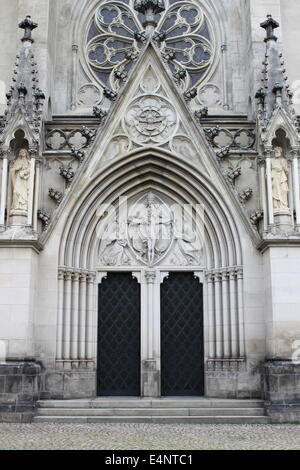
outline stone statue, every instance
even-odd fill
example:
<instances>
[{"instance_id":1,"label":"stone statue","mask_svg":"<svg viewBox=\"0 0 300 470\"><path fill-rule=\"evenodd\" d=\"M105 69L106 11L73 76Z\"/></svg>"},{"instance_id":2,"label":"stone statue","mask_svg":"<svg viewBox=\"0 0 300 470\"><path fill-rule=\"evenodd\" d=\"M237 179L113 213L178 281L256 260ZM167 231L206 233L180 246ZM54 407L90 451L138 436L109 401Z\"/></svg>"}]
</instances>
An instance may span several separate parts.
<instances>
[{"instance_id":1,"label":"stone statue","mask_svg":"<svg viewBox=\"0 0 300 470\"><path fill-rule=\"evenodd\" d=\"M274 147L274 157L272 160L272 186L273 206L274 210L281 211L286 211L289 209L288 204L288 195L289 191L288 178L288 163L286 159L283 154L283 149L280 147Z\"/></svg>"},{"instance_id":2,"label":"stone statue","mask_svg":"<svg viewBox=\"0 0 300 470\"><path fill-rule=\"evenodd\" d=\"M11 169L12 195L12 201L11 210L14 212L19 212L26 213L28 210L29 184L30 174L30 160L28 152L26 149L21 149Z\"/></svg>"}]
</instances>

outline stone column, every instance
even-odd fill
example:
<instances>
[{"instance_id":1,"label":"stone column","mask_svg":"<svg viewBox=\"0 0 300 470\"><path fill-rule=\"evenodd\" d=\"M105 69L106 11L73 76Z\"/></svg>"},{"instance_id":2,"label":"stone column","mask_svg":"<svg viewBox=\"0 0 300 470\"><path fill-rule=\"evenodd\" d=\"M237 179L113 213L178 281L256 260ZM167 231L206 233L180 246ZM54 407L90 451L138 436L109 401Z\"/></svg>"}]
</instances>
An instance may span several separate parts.
<instances>
[{"instance_id":1,"label":"stone column","mask_svg":"<svg viewBox=\"0 0 300 470\"><path fill-rule=\"evenodd\" d=\"M63 330L63 359L67 361L70 360L70 350L71 328L71 304L72 282L72 278L73 274L72 270L66 270L65 276L64 303L64 307Z\"/></svg>"},{"instance_id":2,"label":"stone column","mask_svg":"<svg viewBox=\"0 0 300 470\"><path fill-rule=\"evenodd\" d=\"M158 278L158 273L154 270L147 270L142 274L141 285L142 300L141 305L141 324L142 336L141 341L142 345L141 370L142 374L141 387L141 395L147 397L156 397L160 396L160 281Z\"/></svg>"},{"instance_id":3,"label":"stone column","mask_svg":"<svg viewBox=\"0 0 300 470\"><path fill-rule=\"evenodd\" d=\"M64 268L59 268L58 275L58 304L57 327L56 350L56 360L60 362L63 358L63 352L62 348L63 344L63 326L64 304L64 286L65 272Z\"/></svg>"},{"instance_id":4,"label":"stone column","mask_svg":"<svg viewBox=\"0 0 300 470\"><path fill-rule=\"evenodd\" d=\"M78 45L74 44L72 46L72 81L71 102L71 110L75 110L77 106L77 74L78 54L78 49L79 49Z\"/></svg>"},{"instance_id":5,"label":"stone column","mask_svg":"<svg viewBox=\"0 0 300 470\"><path fill-rule=\"evenodd\" d=\"M86 360L93 360L93 332L94 324L93 322L95 310L95 295L94 291L95 287L95 273L89 273L87 277L87 314L86 337Z\"/></svg>"},{"instance_id":6,"label":"stone column","mask_svg":"<svg viewBox=\"0 0 300 470\"><path fill-rule=\"evenodd\" d=\"M241 358L245 357L245 346L244 323L244 314L243 283L243 270L244 269L241 268L237 269L237 281L238 303L238 329L239 335L238 333L239 339L239 357Z\"/></svg>"},{"instance_id":7,"label":"stone column","mask_svg":"<svg viewBox=\"0 0 300 470\"><path fill-rule=\"evenodd\" d=\"M230 270L229 276L230 294L230 318L231 340L231 350L232 358L237 358L239 353L238 330L238 323L237 300L236 278L236 274L234 270Z\"/></svg>"},{"instance_id":8,"label":"stone column","mask_svg":"<svg viewBox=\"0 0 300 470\"><path fill-rule=\"evenodd\" d=\"M296 224L299 228L300 226L300 200L299 179L299 167L298 150L294 150L293 152L292 169L293 182L294 196L294 206L296 214Z\"/></svg>"},{"instance_id":9,"label":"stone column","mask_svg":"<svg viewBox=\"0 0 300 470\"><path fill-rule=\"evenodd\" d=\"M261 196L262 208L264 216L263 221L263 228L264 232L267 232L268 228L268 215L267 217L268 211L267 188L266 187L266 166L264 158L259 160L260 174L260 186Z\"/></svg>"},{"instance_id":10,"label":"stone column","mask_svg":"<svg viewBox=\"0 0 300 470\"><path fill-rule=\"evenodd\" d=\"M207 283L207 297L208 319L208 327L209 335L208 333L209 344L209 348L208 352L209 358L215 358L216 351L215 336L215 327L214 308L213 285L213 276L211 273L207 273L206 277Z\"/></svg>"},{"instance_id":11,"label":"stone column","mask_svg":"<svg viewBox=\"0 0 300 470\"><path fill-rule=\"evenodd\" d=\"M273 200L272 193L272 179L271 158L271 152L272 150L270 149L267 154L266 163L266 170L267 190L267 197L268 217L268 222L269 226L273 226L274 224Z\"/></svg>"},{"instance_id":12,"label":"stone column","mask_svg":"<svg viewBox=\"0 0 300 470\"><path fill-rule=\"evenodd\" d=\"M78 360L78 336L79 330L78 332L79 325L78 327L79 313L79 272L75 271L73 274L72 282L72 298L71 321L71 356L72 362ZM78 366L78 362L74 362L74 366Z\"/></svg>"},{"instance_id":13,"label":"stone column","mask_svg":"<svg viewBox=\"0 0 300 470\"><path fill-rule=\"evenodd\" d=\"M222 273L214 273L215 285L215 307L216 329L216 358L221 359L223 358L223 336L222 332L223 328L222 323L222 314L221 293L221 289Z\"/></svg>"},{"instance_id":14,"label":"stone column","mask_svg":"<svg viewBox=\"0 0 300 470\"><path fill-rule=\"evenodd\" d=\"M40 168L41 162L37 160L36 159L35 168L35 189L34 193L33 212L33 223L32 221L33 229L36 233L38 229L38 216L37 216L39 205L39 201L40 181Z\"/></svg>"},{"instance_id":15,"label":"stone column","mask_svg":"<svg viewBox=\"0 0 300 470\"><path fill-rule=\"evenodd\" d=\"M223 107L225 110L229 110L228 95L228 90L227 69L227 54L228 48L226 44L222 44L221 47L222 66L223 84Z\"/></svg>"},{"instance_id":16,"label":"stone column","mask_svg":"<svg viewBox=\"0 0 300 470\"><path fill-rule=\"evenodd\" d=\"M86 327L87 313L86 309L87 301L87 273L80 273L80 281L79 290L80 294L79 309L79 359L82 360L86 359Z\"/></svg>"},{"instance_id":17,"label":"stone column","mask_svg":"<svg viewBox=\"0 0 300 470\"><path fill-rule=\"evenodd\" d=\"M6 150L3 154L2 178L1 189L0 211L0 227L1 225L5 225L5 212L7 205L7 196L8 174L8 155Z\"/></svg>"},{"instance_id":18,"label":"stone column","mask_svg":"<svg viewBox=\"0 0 300 470\"><path fill-rule=\"evenodd\" d=\"M33 149L29 151L30 155L30 172L29 187L28 206L27 221L27 225L29 226L33 226L33 211L34 201L35 179L35 170L36 164L35 166L36 158L36 151L37 150Z\"/></svg>"},{"instance_id":19,"label":"stone column","mask_svg":"<svg viewBox=\"0 0 300 470\"><path fill-rule=\"evenodd\" d=\"M223 343L224 347L223 358L230 358L231 354L230 327L229 302L228 287L228 282L229 276L227 272L222 272L222 304L223 310Z\"/></svg>"}]
</instances>

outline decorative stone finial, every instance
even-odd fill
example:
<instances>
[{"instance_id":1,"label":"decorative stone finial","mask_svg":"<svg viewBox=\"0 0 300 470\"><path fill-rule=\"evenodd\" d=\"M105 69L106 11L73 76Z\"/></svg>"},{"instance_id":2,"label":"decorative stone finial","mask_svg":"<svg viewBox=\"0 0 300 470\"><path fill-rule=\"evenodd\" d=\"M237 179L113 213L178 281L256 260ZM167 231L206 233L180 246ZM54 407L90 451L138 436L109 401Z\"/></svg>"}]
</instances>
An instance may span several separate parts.
<instances>
[{"instance_id":1,"label":"decorative stone finial","mask_svg":"<svg viewBox=\"0 0 300 470\"><path fill-rule=\"evenodd\" d=\"M19 28L24 29L24 35L22 39L21 40L22 42L27 41L29 41L33 43L34 41L31 34L34 29L38 27L38 24L33 22L30 15L27 15L25 19L21 22L19 24Z\"/></svg>"},{"instance_id":2,"label":"decorative stone finial","mask_svg":"<svg viewBox=\"0 0 300 470\"><path fill-rule=\"evenodd\" d=\"M155 15L164 11L165 9L165 4L164 0L135 0L134 5L135 10L145 15L145 21L142 25L146 28L148 27L152 29L156 27L157 23L155 19Z\"/></svg>"},{"instance_id":3,"label":"decorative stone finial","mask_svg":"<svg viewBox=\"0 0 300 470\"><path fill-rule=\"evenodd\" d=\"M145 14L147 11L152 10L154 14L160 13L161 12L165 10L165 5L163 0L136 0L134 4L134 6L135 10L143 14Z\"/></svg>"},{"instance_id":4,"label":"decorative stone finial","mask_svg":"<svg viewBox=\"0 0 300 470\"><path fill-rule=\"evenodd\" d=\"M265 42L272 40L278 41L277 40L277 38L274 34L274 29L278 28L279 27L279 23L272 18L272 15L268 14L270 15L267 15L267 20L259 25L266 30L267 36L265 39Z\"/></svg>"}]
</instances>

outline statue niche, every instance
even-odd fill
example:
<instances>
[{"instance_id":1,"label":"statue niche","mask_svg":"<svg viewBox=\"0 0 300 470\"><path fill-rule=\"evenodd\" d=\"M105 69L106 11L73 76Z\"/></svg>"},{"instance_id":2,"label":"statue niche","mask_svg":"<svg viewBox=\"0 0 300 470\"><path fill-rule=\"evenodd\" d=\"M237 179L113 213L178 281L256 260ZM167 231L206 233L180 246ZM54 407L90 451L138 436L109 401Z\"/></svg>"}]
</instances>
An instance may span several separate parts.
<instances>
[{"instance_id":1,"label":"statue niche","mask_svg":"<svg viewBox=\"0 0 300 470\"><path fill-rule=\"evenodd\" d=\"M272 159L272 189L273 205L274 211L281 212L288 212L289 210L288 196L289 192L288 175L289 173L288 168L288 164L287 160L284 155L283 147L278 146L274 148L274 156Z\"/></svg>"},{"instance_id":2,"label":"statue niche","mask_svg":"<svg viewBox=\"0 0 300 470\"><path fill-rule=\"evenodd\" d=\"M30 159L29 154L27 150L23 148L24 149L19 150L18 155L11 168L10 174L11 179L12 195L11 210L10 212L11 216L26 216L28 212L29 189L30 173Z\"/></svg>"}]
</instances>

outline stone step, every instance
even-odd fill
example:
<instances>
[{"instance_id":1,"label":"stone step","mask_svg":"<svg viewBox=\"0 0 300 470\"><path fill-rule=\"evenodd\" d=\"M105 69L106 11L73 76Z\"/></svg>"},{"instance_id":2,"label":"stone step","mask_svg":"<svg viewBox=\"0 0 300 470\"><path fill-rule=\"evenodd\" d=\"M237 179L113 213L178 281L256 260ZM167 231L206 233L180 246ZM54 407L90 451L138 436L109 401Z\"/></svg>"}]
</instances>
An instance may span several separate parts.
<instances>
[{"instance_id":1,"label":"stone step","mask_svg":"<svg viewBox=\"0 0 300 470\"><path fill-rule=\"evenodd\" d=\"M168 424L266 424L270 421L267 416L186 416L62 416L58 415L48 416L42 416L38 415L33 418L35 423L96 423L145 423Z\"/></svg>"},{"instance_id":2,"label":"stone step","mask_svg":"<svg viewBox=\"0 0 300 470\"><path fill-rule=\"evenodd\" d=\"M90 416L94 417L103 416L103 417L108 416L118 417L127 416L136 416L140 417L147 416L216 416L264 416L264 410L262 407L256 408L180 408L102 408L71 408L67 407L55 408L42 408L44 407L38 409L37 414L39 416L75 416Z\"/></svg>"},{"instance_id":3,"label":"stone step","mask_svg":"<svg viewBox=\"0 0 300 470\"><path fill-rule=\"evenodd\" d=\"M119 397L113 398L82 399L60 400L43 400L39 401L39 407L42 408L123 408L263 408L263 401L261 400L218 399L178 398L147 399L139 398L129 398Z\"/></svg>"}]
</instances>

